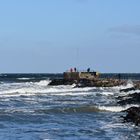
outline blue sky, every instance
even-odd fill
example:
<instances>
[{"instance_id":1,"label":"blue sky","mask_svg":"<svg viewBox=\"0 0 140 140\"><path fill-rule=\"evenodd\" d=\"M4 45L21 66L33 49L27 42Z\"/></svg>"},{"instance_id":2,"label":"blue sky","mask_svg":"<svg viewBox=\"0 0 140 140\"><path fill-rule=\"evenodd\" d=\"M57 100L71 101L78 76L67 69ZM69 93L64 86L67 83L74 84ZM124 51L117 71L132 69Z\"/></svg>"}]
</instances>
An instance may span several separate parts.
<instances>
[{"instance_id":1,"label":"blue sky","mask_svg":"<svg viewBox=\"0 0 140 140\"><path fill-rule=\"evenodd\" d=\"M139 0L88 0L21 0L23 1L15 0L0 0L0 5L0 73L7 73L53 73L62 72L72 67L76 67L81 70L86 69L89 67L100 72L140 72L139 58L140 46L140 20L139 16L140 10L139 6L140 2Z\"/></svg>"}]
</instances>

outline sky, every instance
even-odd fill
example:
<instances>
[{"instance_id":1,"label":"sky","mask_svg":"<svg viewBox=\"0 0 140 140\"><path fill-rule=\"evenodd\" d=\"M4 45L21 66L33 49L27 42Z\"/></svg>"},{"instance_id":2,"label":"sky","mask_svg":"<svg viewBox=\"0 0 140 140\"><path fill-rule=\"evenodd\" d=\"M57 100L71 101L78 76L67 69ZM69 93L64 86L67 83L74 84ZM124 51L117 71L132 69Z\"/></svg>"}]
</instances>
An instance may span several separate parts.
<instances>
[{"instance_id":1,"label":"sky","mask_svg":"<svg viewBox=\"0 0 140 140\"><path fill-rule=\"evenodd\" d=\"M85 70L89 67L94 70L104 73L126 73L136 73L140 72L139 58L140 56L140 20L139 16L140 12L140 0L19 0L0 0L0 73L59 73L68 70L72 67L75 67L79 70Z\"/></svg>"}]
</instances>

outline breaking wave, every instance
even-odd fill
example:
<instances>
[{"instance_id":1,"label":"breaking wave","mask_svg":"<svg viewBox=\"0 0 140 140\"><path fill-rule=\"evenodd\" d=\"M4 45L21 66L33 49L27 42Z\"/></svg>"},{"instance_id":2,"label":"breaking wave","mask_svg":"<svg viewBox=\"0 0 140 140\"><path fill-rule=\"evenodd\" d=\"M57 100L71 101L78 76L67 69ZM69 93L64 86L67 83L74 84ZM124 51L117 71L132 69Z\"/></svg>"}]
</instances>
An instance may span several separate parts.
<instances>
[{"instance_id":1,"label":"breaking wave","mask_svg":"<svg viewBox=\"0 0 140 140\"><path fill-rule=\"evenodd\" d=\"M49 86L50 80L42 80L38 82L34 82L14 83L4 83L0 85L0 98L8 98L24 96L35 96L35 97L32 97L32 100L35 100L35 98L38 95L43 97L45 102L48 103L49 100L45 97L50 96L51 96L51 101L53 102L54 100L54 104L66 103L67 101L67 105L72 104L76 105L77 101L81 101L81 103L78 102L78 106L83 104L85 106L71 107L66 107L51 109L40 109L37 111L56 112L99 112L104 111L115 112L119 112L127 109L133 106L137 106L139 105L135 105L119 106L115 105L115 97L122 95L123 93L119 92L120 88L129 88L133 86L133 83L127 82L129 83L125 86L115 87L111 88L95 87L73 88L76 86L72 85L50 86ZM95 103L94 107L92 104L94 104Z\"/></svg>"},{"instance_id":2,"label":"breaking wave","mask_svg":"<svg viewBox=\"0 0 140 140\"><path fill-rule=\"evenodd\" d=\"M133 104L129 105L123 106L99 106L99 109L102 110L113 112L120 112L126 110L131 107L135 107L133 106L138 107L139 107L139 105Z\"/></svg>"},{"instance_id":3,"label":"breaking wave","mask_svg":"<svg viewBox=\"0 0 140 140\"><path fill-rule=\"evenodd\" d=\"M35 84L41 86L48 86L48 84L52 81L48 80L41 80L40 82L36 82Z\"/></svg>"},{"instance_id":4,"label":"breaking wave","mask_svg":"<svg viewBox=\"0 0 140 140\"><path fill-rule=\"evenodd\" d=\"M88 106L71 107L63 107L47 108L43 109L45 108L40 109L42 108L36 109L30 109L22 108L18 109L12 108L14 109L10 108L12 109L2 110L0 108L0 114L13 113L27 113L40 114L55 113L90 113L94 112L92 113L97 112L120 112L126 110L131 107L133 106L138 107L138 105L135 105L131 104L133 105L121 106L90 106L86 105Z\"/></svg>"},{"instance_id":5,"label":"breaking wave","mask_svg":"<svg viewBox=\"0 0 140 140\"><path fill-rule=\"evenodd\" d=\"M33 78L28 78L24 77L26 78L22 77L24 78L16 78L19 80L29 80Z\"/></svg>"},{"instance_id":6,"label":"breaking wave","mask_svg":"<svg viewBox=\"0 0 140 140\"><path fill-rule=\"evenodd\" d=\"M78 95L97 95L108 96L108 97L118 94L116 95L121 95L125 93L119 93L120 88L127 88L132 86L132 84L128 83L128 85L119 87L108 88L98 87L90 87L78 88L74 88L74 85L70 85L52 86L48 86L48 85L50 82L50 80L42 80L38 82L33 82L15 83L5 83L0 85L0 95L1 97L14 96L26 95L27 96L39 94L43 94L56 95L64 96L69 95L73 96Z\"/></svg>"},{"instance_id":7,"label":"breaking wave","mask_svg":"<svg viewBox=\"0 0 140 140\"><path fill-rule=\"evenodd\" d=\"M125 89L134 87L134 85L132 81L130 80L128 80L126 85L124 85L120 86L120 89Z\"/></svg>"},{"instance_id":8,"label":"breaking wave","mask_svg":"<svg viewBox=\"0 0 140 140\"><path fill-rule=\"evenodd\" d=\"M102 112L107 111L102 109L101 109L95 106L82 106L80 107L58 107L47 109L48 108L44 109L28 109L24 108L16 109L13 108L5 110L0 110L0 114L13 113L32 113L39 114L54 113L85 113L98 112Z\"/></svg>"}]
</instances>

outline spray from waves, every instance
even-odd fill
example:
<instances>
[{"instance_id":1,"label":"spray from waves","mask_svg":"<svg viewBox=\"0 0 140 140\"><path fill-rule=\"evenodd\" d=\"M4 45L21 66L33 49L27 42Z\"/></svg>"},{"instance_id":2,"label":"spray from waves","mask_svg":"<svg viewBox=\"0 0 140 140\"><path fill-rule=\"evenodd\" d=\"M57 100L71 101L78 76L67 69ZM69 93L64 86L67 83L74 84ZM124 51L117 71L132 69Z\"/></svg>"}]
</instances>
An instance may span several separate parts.
<instances>
[{"instance_id":1,"label":"spray from waves","mask_svg":"<svg viewBox=\"0 0 140 140\"><path fill-rule=\"evenodd\" d=\"M36 85L41 86L48 86L48 84L52 81L48 80L42 80L38 82L35 82Z\"/></svg>"},{"instance_id":2,"label":"spray from waves","mask_svg":"<svg viewBox=\"0 0 140 140\"><path fill-rule=\"evenodd\" d=\"M63 95L73 95L75 93L80 94L84 94L85 92L89 92L94 90L96 89L95 87L91 88L93 87L77 88L73 88L74 85L67 85L63 86L65 85L57 86L48 86L48 85L50 81L51 80L42 80L39 82L32 82L16 83L5 83L1 85L0 86L0 96L14 96L27 95L40 94L38 93L42 94L46 94Z\"/></svg>"},{"instance_id":3,"label":"spray from waves","mask_svg":"<svg viewBox=\"0 0 140 140\"><path fill-rule=\"evenodd\" d=\"M119 95L122 96L124 96L136 93L140 93L140 90L139 89L135 89L134 87L134 85L133 81L129 80L128 80L126 85L122 85L117 87L113 87L112 89L117 90L119 91ZM120 92L120 90L127 89L131 88L129 89L133 88L134 88L134 89L126 92Z\"/></svg>"},{"instance_id":4,"label":"spray from waves","mask_svg":"<svg viewBox=\"0 0 140 140\"><path fill-rule=\"evenodd\" d=\"M109 88L93 87L76 88L72 88L74 87L74 85L70 85L52 86L48 86L50 80L42 80L38 82L33 82L15 83L7 83L0 85L0 97L11 97L28 96L34 96L38 95L49 96L47 95L56 96L78 96L82 95L82 96L86 95L86 96L90 95L105 96L110 97L106 99L108 99L111 97L120 95L123 94L119 92L119 90L113 88ZM125 86L125 88L128 87L132 86L132 83L127 83L129 84ZM103 99L102 97L101 99ZM119 110L121 110L120 108ZM115 111L115 108L114 109ZM110 110L111 112L111 109Z\"/></svg>"},{"instance_id":5,"label":"spray from waves","mask_svg":"<svg viewBox=\"0 0 140 140\"><path fill-rule=\"evenodd\" d=\"M48 80L43 80L39 82L26 82L22 83L20 82L16 83L18 82L14 83L4 83L0 84L0 94L6 94L10 93L8 94L15 93L28 93L28 92L32 93L32 90L34 94L34 92L44 88L47 86L48 86L48 85L50 81Z\"/></svg>"},{"instance_id":6,"label":"spray from waves","mask_svg":"<svg viewBox=\"0 0 140 140\"><path fill-rule=\"evenodd\" d=\"M130 80L128 80L126 86L124 85L125 86L121 86L120 85L121 89L125 89L134 87L134 85L132 81Z\"/></svg>"}]
</instances>

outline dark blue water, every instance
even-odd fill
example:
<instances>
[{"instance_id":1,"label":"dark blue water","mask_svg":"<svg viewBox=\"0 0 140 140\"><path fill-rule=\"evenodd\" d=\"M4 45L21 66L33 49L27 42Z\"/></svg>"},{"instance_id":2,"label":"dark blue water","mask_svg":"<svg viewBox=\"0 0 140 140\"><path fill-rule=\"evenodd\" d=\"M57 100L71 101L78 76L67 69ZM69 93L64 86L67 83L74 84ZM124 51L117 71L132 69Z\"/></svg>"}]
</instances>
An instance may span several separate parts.
<instances>
[{"instance_id":1,"label":"dark blue water","mask_svg":"<svg viewBox=\"0 0 140 140\"><path fill-rule=\"evenodd\" d=\"M134 140L140 138L140 128L135 126L131 123L127 124L122 123L122 118L120 117L126 113L120 111L134 105L124 106L118 106L116 102L117 102L116 97L125 93L119 93L119 89L129 87L134 85L129 80L128 84L123 86L110 88L91 87L81 88L74 88L73 89L74 85L70 86L48 86L48 84L52 78L61 78L63 74L2 74L0 77L0 139L11 140L19 139L20 140L60 140L66 139L75 140L79 139L98 140ZM137 75L132 74L133 78ZM136 79L140 78L138 74ZM129 76L126 78L131 79Z\"/></svg>"}]
</instances>

